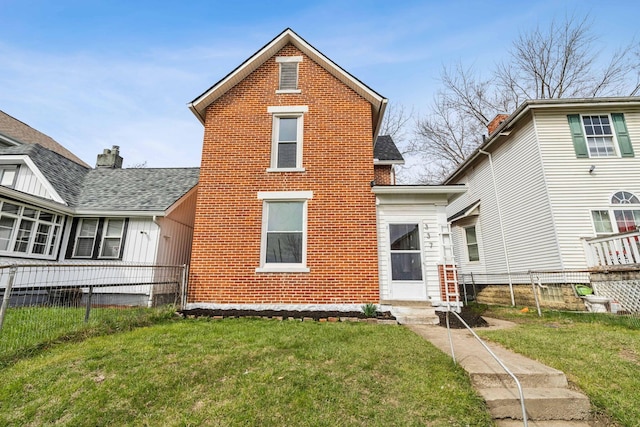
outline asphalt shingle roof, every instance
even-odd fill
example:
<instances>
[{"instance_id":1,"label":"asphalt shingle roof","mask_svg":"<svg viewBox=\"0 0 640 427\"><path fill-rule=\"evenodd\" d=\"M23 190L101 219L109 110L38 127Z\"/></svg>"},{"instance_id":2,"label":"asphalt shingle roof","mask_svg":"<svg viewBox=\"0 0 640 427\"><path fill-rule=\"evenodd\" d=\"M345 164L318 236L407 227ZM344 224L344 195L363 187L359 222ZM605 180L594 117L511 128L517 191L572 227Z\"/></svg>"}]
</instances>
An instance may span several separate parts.
<instances>
[{"instance_id":1,"label":"asphalt shingle roof","mask_svg":"<svg viewBox=\"0 0 640 427\"><path fill-rule=\"evenodd\" d=\"M38 144L45 148L53 151L82 166L89 167L85 162L52 138L42 133L13 117L0 110L0 134L16 142L23 144Z\"/></svg>"},{"instance_id":2,"label":"asphalt shingle roof","mask_svg":"<svg viewBox=\"0 0 640 427\"><path fill-rule=\"evenodd\" d=\"M404 160L402 155L397 148L391 136L389 135L381 135L377 137L376 142L374 146L374 158L375 158L381 161L402 161Z\"/></svg>"},{"instance_id":3,"label":"asphalt shingle roof","mask_svg":"<svg viewBox=\"0 0 640 427\"><path fill-rule=\"evenodd\" d=\"M140 211L158 211L167 209L175 202L198 183L199 173L199 168L134 168L130 169L92 169L85 176L77 203L76 208L82 210L117 210Z\"/></svg>"},{"instance_id":4,"label":"asphalt shingle roof","mask_svg":"<svg viewBox=\"0 0 640 427\"><path fill-rule=\"evenodd\" d=\"M198 183L199 168L173 168L91 169L80 165L55 152L36 144L28 144L9 147L0 147L0 155L27 155L68 205L80 210L164 211Z\"/></svg>"},{"instance_id":5,"label":"asphalt shingle roof","mask_svg":"<svg viewBox=\"0 0 640 427\"><path fill-rule=\"evenodd\" d=\"M25 144L16 146L0 148L0 155L26 155L30 158L51 184L55 190L70 206L74 206L77 200L84 177L91 170L55 152L45 148L37 144Z\"/></svg>"}]
</instances>

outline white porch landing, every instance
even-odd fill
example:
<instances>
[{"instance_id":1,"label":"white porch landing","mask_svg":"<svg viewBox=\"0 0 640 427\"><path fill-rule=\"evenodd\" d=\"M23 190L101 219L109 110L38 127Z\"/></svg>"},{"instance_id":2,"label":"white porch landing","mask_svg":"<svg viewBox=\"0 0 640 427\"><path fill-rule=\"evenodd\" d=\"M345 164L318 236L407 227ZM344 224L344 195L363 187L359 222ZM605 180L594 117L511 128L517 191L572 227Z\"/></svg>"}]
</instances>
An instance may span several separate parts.
<instances>
[{"instance_id":1,"label":"white porch landing","mask_svg":"<svg viewBox=\"0 0 640 427\"><path fill-rule=\"evenodd\" d=\"M434 308L430 302L426 301L381 301L381 306L386 306L391 313L396 319L399 324L410 325L435 325L439 323L439 319Z\"/></svg>"}]
</instances>

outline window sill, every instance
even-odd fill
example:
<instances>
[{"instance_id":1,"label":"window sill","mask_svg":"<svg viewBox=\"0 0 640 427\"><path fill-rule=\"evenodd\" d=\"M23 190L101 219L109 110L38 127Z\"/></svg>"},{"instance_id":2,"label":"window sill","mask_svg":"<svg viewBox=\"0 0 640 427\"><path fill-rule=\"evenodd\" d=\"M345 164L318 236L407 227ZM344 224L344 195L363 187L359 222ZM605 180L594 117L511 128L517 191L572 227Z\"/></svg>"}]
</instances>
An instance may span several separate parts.
<instances>
[{"instance_id":1,"label":"window sill","mask_svg":"<svg viewBox=\"0 0 640 427\"><path fill-rule=\"evenodd\" d=\"M288 266L266 266L262 267L255 268L255 273L309 273L310 269L308 267L298 266L300 267Z\"/></svg>"},{"instance_id":2,"label":"window sill","mask_svg":"<svg viewBox=\"0 0 640 427\"><path fill-rule=\"evenodd\" d=\"M267 172L269 173L274 172L304 172L306 171L305 168L267 168L266 171Z\"/></svg>"},{"instance_id":3,"label":"window sill","mask_svg":"<svg viewBox=\"0 0 640 427\"><path fill-rule=\"evenodd\" d=\"M297 94L301 93L301 90L299 89L279 89L274 93L279 94Z\"/></svg>"}]
</instances>

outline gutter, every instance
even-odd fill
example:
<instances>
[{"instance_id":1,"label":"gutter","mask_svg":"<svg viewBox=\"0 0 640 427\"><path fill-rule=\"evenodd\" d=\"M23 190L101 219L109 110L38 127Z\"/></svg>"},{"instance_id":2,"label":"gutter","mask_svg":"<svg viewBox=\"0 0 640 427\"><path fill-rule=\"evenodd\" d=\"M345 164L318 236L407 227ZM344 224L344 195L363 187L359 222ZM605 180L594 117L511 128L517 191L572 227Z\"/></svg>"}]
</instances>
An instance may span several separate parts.
<instances>
[{"instance_id":1,"label":"gutter","mask_svg":"<svg viewBox=\"0 0 640 427\"><path fill-rule=\"evenodd\" d=\"M606 98L577 98L555 99L529 100L522 103L482 144L450 175L442 182L446 185L466 170L467 166L482 154L481 151L486 151L490 145L503 136L508 136L505 131L519 121L525 114L534 109L563 108L586 108L606 104L611 107L627 106L631 104L640 105L640 97L608 97Z\"/></svg>"}]
</instances>

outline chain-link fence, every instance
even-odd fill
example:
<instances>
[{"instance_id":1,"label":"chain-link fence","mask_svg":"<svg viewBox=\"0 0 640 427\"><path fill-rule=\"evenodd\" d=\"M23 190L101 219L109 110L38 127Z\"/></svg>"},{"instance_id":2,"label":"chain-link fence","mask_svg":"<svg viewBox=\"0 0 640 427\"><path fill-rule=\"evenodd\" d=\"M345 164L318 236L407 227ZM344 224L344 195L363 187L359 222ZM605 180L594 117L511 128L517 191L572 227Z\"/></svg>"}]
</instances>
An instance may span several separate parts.
<instances>
[{"instance_id":1,"label":"chain-link fence","mask_svg":"<svg viewBox=\"0 0 640 427\"><path fill-rule=\"evenodd\" d=\"M24 264L0 265L0 358L13 352L40 345L103 323L132 322L140 316L146 316L157 307L169 305L182 306L186 282L186 266L114 264Z\"/></svg>"},{"instance_id":2,"label":"chain-link fence","mask_svg":"<svg viewBox=\"0 0 640 427\"><path fill-rule=\"evenodd\" d=\"M460 291L462 299L466 303L473 301L486 304L539 307L559 310L605 312L633 315L640 318L640 270L629 268L615 270L599 271L532 271L524 273L473 274L459 274Z\"/></svg>"}]
</instances>

